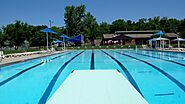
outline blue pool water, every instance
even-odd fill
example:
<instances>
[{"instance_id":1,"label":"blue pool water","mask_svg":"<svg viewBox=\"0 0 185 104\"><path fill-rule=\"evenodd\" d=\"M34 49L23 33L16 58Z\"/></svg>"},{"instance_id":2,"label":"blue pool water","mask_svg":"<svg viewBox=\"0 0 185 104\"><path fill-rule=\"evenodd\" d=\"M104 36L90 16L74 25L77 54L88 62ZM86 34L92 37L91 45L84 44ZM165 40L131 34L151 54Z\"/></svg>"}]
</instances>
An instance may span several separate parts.
<instances>
[{"instance_id":1,"label":"blue pool water","mask_svg":"<svg viewBox=\"0 0 185 104\"><path fill-rule=\"evenodd\" d=\"M37 59L32 60L7 66L0 68L0 104L44 104L52 95L68 76L73 70L108 70L112 69L119 70L130 82L141 95L151 104L183 104L185 101L185 54L183 53L151 51L137 50L85 50L77 50L75 51L65 52L60 54ZM42 62L43 59L49 62Z\"/></svg>"}]
</instances>

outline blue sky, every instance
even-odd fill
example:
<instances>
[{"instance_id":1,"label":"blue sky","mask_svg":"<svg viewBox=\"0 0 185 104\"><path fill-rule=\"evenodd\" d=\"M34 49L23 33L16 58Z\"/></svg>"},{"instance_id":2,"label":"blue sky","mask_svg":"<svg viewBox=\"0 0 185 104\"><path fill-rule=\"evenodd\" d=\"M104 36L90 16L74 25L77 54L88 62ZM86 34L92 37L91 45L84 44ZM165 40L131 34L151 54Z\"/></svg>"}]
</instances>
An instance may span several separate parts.
<instances>
[{"instance_id":1,"label":"blue sky","mask_svg":"<svg viewBox=\"0 0 185 104\"><path fill-rule=\"evenodd\" d=\"M49 25L49 20L53 21L52 25L59 26L64 26L64 9L66 6L73 5L77 6L82 4L86 5L86 11L91 12L96 18L98 22L98 23L105 22L112 23L113 20L120 19L131 20L136 21L141 18L152 18L155 16L159 16L163 17L166 16L172 18L182 19L185 18L185 11L184 13L185 8L184 3L185 5L185 0L0 0L0 8L1 12L0 17L0 26L9 24L10 23L14 23L15 20L20 20L28 23L34 25Z\"/></svg>"}]
</instances>

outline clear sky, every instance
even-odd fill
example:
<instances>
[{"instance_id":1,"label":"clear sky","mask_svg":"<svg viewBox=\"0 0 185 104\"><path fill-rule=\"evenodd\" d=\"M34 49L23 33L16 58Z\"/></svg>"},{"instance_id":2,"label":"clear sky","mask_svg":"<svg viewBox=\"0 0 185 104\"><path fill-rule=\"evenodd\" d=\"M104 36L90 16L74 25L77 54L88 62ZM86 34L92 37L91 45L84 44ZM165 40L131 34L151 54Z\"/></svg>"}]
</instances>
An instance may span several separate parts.
<instances>
[{"instance_id":1,"label":"clear sky","mask_svg":"<svg viewBox=\"0 0 185 104\"><path fill-rule=\"evenodd\" d=\"M166 16L172 18L182 19L185 18L185 0L0 0L0 28L2 25L6 25L10 23L14 23L15 20L20 20L24 22L26 22L33 25L39 25L43 24L45 25L49 25L49 20L53 21L52 25L60 26L64 26L64 9L66 6L73 5L77 6L82 4L86 5L86 11L91 12L96 18L98 22L98 23L103 22L113 23L111 22L115 20L120 19L131 20L136 21L141 18L152 18L155 16L159 16L163 17Z\"/></svg>"}]
</instances>

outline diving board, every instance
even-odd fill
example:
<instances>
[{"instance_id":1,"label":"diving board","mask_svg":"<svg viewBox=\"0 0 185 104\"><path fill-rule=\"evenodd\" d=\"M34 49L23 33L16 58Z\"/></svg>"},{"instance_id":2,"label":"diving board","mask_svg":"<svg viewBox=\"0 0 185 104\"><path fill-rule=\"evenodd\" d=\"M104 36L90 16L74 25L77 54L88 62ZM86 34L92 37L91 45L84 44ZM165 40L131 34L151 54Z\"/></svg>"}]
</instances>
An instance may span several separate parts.
<instances>
[{"instance_id":1,"label":"diving board","mask_svg":"<svg viewBox=\"0 0 185 104\"><path fill-rule=\"evenodd\" d=\"M47 104L148 104L147 102L140 94L130 83L123 75L116 70L75 70L74 72L70 74L66 80L63 83L56 91L47 102Z\"/></svg>"}]
</instances>

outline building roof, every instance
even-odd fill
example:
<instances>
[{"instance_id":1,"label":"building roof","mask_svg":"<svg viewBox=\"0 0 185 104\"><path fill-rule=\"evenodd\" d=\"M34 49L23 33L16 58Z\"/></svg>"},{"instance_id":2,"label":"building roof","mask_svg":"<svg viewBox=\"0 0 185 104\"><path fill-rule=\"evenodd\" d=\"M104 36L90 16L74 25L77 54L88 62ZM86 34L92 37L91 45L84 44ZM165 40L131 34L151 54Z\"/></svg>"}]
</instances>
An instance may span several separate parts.
<instances>
[{"instance_id":1,"label":"building roof","mask_svg":"<svg viewBox=\"0 0 185 104\"><path fill-rule=\"evenodd\" d=\"M150 37L154 34L123 34L126 36L132 38L152 38Z\"/></svg>"},{"instance_id":2,"label":"building roof","mask_svg":"<svg viewBox=\"0 0 185 104\"><path fill-rule=\"evenodd\" d=\"M116 31L115 34L131 34L144 33L153 33L151 34L159 32L161 30L146 30L144 31Z\"/></svg>"},{"instance_id":3,"label":"building roof","mask_svg":"<svg viewBox=\"0 0 185 104\"><path fill-rule=\"evenodd\" d=\"M173 33L165 33L166 36L170 38L174 38L179 37L177 34Z\"/></svg>"},{"instance_id":4,"label":"building roof","mask_svg":"<svg viewBox=\"0 0 185 104\"><path fill-rule=\"evenodd\" d=\"M123 36L130 38L151 38L152 35L155 35L153 34L157 32L160 30L150 30L146 31L116 31L116 34L118 35L112 34L103 34L103 38L106 39L120 39L118 38L122 39L122 35ZM173 33L165 33L165 35L169 38L175 38L179 37L177 34Z\"/></svg>"},{"instance_id":5,"label":"building roof","mask_svg":"<svg viewBox=\"0 0 185 104\"><path fill-rule=\"evenodd\" d=\"M114 34L103 34L103 38L106 39L110 39L114 37Z\"/></svg>"},{"instance_id":6,"label":"building roof","mask_svg":"<svg viewBox=\"0 0 185 104\"><path fill-rule=\"evenodd\" d=\"M121 73L114 69L115 70L76 70L72 73L69 76L50 98L46 104L148 104L147 102L140 94L125 77Z\"/></svg>"}]
</instances>

